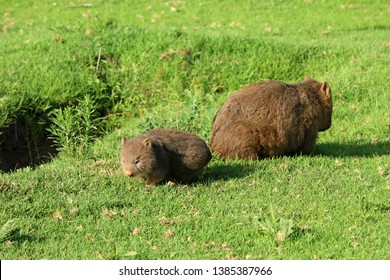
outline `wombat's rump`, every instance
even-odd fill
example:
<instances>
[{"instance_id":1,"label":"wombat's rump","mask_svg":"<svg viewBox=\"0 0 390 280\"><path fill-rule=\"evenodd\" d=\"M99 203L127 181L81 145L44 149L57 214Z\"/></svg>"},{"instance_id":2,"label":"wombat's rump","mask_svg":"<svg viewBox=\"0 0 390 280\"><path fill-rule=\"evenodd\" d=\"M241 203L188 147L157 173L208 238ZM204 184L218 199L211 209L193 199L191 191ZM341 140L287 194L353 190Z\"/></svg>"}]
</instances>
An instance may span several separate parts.
<instances>
[{"instance_id":1,"label":"wombat's rump","mask_svg":"<svg viewBox=\"0 0 390 280\"><path fill-rule=\"evenodd\" d=\"M292 84L269 80L259 83L255 83L241 89L230 95L217 113L214 120L210 144L211 150L223 158L230 158L255 159L296 153L309 154L313 153L318 132L326 130L331 126L332 102L331 89L327 82L320 83L306 76L303 82Z\"/></svg>"},{"instance_id":2,"label":"wombat's rump","mask_svg":"<svg viewBox=\"0 0 390 280\"><path fill-rule=\"evenodd\" d=\"M165 180L173 180L181 182L187 182L195 175L199 173L208 163L211 159L211 153L206 143L199 137L193 133L180 131L169 129L154 129L143 135L134 137L130 139L122 138L121 157L121 166L124 173L129 176L146 180L146 187L151 187Z\"/></svg>"}]
</instances>

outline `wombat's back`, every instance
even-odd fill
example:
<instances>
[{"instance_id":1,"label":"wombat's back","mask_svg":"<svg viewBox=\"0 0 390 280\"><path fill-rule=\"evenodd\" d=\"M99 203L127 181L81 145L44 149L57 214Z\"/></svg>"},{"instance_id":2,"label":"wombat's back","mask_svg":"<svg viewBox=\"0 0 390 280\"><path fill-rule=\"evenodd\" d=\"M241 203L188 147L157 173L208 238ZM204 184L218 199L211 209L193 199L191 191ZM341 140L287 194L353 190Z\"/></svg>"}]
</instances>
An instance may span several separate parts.
<instances>
[{"instance_id":1,"label":"wombat's back","mask_svg":"<svg viewBox=\"0 0 390 280\"><path fill-rule=\"evenodd\" d=\"M214 124L217 127L231 120L244 119L250 121L254 121L257 123L263 122L268 124L273 123L288 123L294 121L290 118L299 112L299 95L294 86L276 81L266 81L261 83L255 83L241 89L232 94L222 106L216 116Z\"/></svg>"},{"instance_id":2,"label":"wombat's back","mask_svg":"<svg viewBox=\"0 0 390 280\"><path fill-rule=\"evenodd\" d=\"M171 129L154 129L145 134L145 136L158 141L170 155L170 165L169 176L180 181L187 181L202 170L208 163L210 161L212 156L210 150L204 140L203 140L195 134L190 132L179 131Z\"/></svg>"}]
</instances>

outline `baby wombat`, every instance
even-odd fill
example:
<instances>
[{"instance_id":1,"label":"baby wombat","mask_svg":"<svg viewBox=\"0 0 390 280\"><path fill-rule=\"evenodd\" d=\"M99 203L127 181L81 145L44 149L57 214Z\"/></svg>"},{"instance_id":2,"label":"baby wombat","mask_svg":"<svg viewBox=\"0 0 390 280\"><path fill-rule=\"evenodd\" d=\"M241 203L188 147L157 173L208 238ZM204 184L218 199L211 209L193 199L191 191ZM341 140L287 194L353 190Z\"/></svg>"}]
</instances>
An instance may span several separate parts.
<instances>
[{"instance_id":1,"label":"baby wombat","mask_svg":"<svg viewBox=\"0 0 390 280\"><path fill-rule=\"evenodd\" d=\"M169 129L154 129L143 135L128 139L122 138L121 157L121 166L124 173L128 176L146 180L146 187L150 188L164 180L173 180L181 182L187 182L205 167L211 159L212 155L207 145L203 140L193 133L180 131Z\"/></svg>"},{"instance_id":2,"label":"baby wombat","mask_svg":"<svg viewBox=\"0 0 390 280\"><path fill-rule=\"evenodd\" d=\"M259 158L276 156L295 153L310 154L314 151L315 144L318 132L327 130L331 126L332 102L331 89L327 82L318 82L306 76L303 82L291 84L271 80L252 84L237 91L230 96L216 114L213 125L210 145L211 150L223 158L238 158L255 160Z\"/></svg>"}]
</instances>

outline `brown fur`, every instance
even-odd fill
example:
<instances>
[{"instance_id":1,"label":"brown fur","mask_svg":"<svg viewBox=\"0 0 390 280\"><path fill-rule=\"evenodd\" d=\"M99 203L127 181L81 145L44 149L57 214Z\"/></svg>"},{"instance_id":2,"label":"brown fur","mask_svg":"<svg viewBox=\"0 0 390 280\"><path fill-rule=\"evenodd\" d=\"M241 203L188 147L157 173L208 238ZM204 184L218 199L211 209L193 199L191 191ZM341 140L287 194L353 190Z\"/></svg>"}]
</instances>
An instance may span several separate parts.
<instances>
[{"instance_id":1,"label":"brown fur","mask_svg":"<svg viewBox=\"0 0 390 280\"><path fill-rule=\"evenodd\" d=\"M223 158L238 158L255 160L255 159L296 153L309 154L313 153L318 132L327 130L331 127L332 102L331 89L327 82L320 83L306 76L303 82L290 84L270 80L252 84L237 91L229 97L216 114L213 125L210 144L211 150Z\"/></svg>"},{"instance_id":2,"label":"brown fur","mask_svg":"<svg viewBox=\"0 0 390 280\"><path fill-rule=\"evenodd\" d=\"M211 153L207 145L203 140L193 133L167 129L154 129L143 135L128 139L122 138L121 157L121 166L124 173L128 176L146 180L146 187L149 188L160 183L162 181L170 179L182 182L187 182L195 175L199 173L208 163L211 159Z\"/></svg>"}]
</instances>

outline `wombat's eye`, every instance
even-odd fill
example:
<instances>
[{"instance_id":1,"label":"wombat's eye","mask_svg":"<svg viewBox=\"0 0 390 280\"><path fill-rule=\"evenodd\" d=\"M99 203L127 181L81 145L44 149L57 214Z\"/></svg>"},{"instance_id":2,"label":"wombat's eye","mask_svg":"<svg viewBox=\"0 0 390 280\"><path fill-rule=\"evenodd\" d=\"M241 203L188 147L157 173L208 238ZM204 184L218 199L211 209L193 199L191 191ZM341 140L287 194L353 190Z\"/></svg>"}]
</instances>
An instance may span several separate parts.
<instances>
[{"instance_id":1,"label":"wombat's eye","mask_svg":"<svg viewBox=\"0 0 390 280\"><path fill-rule=\"evenodd\" d=\"M138 164L140 161L141 160L138 159L134 160L134 164Z\"/></svg>"}]
</instances>

